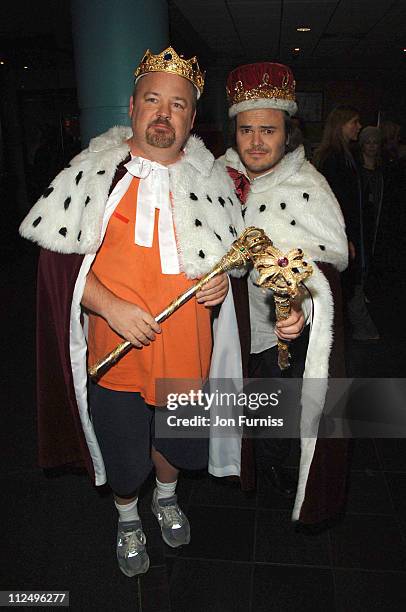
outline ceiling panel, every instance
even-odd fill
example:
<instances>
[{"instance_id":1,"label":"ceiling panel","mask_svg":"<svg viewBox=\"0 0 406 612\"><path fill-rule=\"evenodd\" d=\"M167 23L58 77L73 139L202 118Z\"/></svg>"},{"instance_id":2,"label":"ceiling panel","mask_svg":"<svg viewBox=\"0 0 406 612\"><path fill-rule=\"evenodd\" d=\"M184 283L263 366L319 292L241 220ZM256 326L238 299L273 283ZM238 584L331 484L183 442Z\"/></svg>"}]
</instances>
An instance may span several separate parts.
<instances>
[{"instance_id":1,"label":"ceiling panel","mask_svg":"<svg viewBox=\"0 0 406 612\"><path fill-rule=\"evenodd\" d=\"M174 4L181 10L184 15L196 29L208 29L208 27L218 29L230 27L228 14L226 6L223 0L206 0L202 2L194 0L174 0Z\"/></svg>"},{"instance_id":2,"label":"ceiling panel","mask_svg":"<svg viewBox=\"0 0 406 612\"><path fill-rule=\"evenodd\" d=\"M304 41L308 38L320 35L328 23L336 5L336 1L328 2L314 1L305 6L296 0L285 6L283 14L283 33L286 38L293 36L298 41ZM311 32L297 32L296 27L307 26L311 28Z\"/></svg>"},{"instance_id":3,"label":"ceiling panel","mask_svg":"<svg viewBox=\"0 0 406 612\"><path fill-rule=\"evenodd\" d=\"M259 28L258 35L268 27L279 27L280 15L281 14L279 2L265 5L256 3L257 7L254 11L252 5L246 2L243 4L239 4L238 7L234 5L230 6L230 10L233 20L242 30Z\"/></svg>"},{"instance_id":4,"label":"ceiling panel","mask_svg":"<svg viewBox=\"0 0 406 612\"><path fill-rule=\"evenodd\" d=\"M299 4L303 6L304 10L306 10L307 6L314 4L314 0L284 0L284 6L289 7L293 4ZM329 5L336 5L338 1L339 0L319 0L319 3L326 7Z\"/></svg>"},{"instance_id":5,"label":"ceiling panel","mask_svg":"<svg viewBox=\"0 0 406 612\"><path fill-rule=\"evenodd\" d=\"M321 0L303 3L298 0L292 0L286 4L283 17L281 48L281 55L287 63L292 63L302 65L310 62L315 49L316 49L331 18L337 5L337 0ZM307 26L311 28L311 32L297 32L296 27ZM331 51L323 50L322 55L330 55ZM292 51L296 48L300 48L299 54Z\"/></svg>"},{"instance_id":6,"label":"ceiling panel","mask_svg":"<svg viewBox=\"0 0 406 612\"><path fill-rule=\"evenodd\" d=\"M234 13L240 10L249 10L253 13L260 12L268 10L275 10L280 11L281 4L281 0L219 0L219 2L224 1Z\"/></svg>"},{"instance_id":7,"label":"ceiling panel","mask_svg":"<svg viewBox=\"0 0 406 612\"><path fill-rule=\"evenodd\" d=\"M279 39L280 7L280 1L267 3L261 2L243 2L239 0L230 5L230 12L235 25L240 35L242 46L247 56L258 54L258 57L270 57L274 55L278 49Z\"/></svg>"},{"instance_id":8,"label":"ceiling panel","mask_svg":"<svg viewBox=\"0 0 406 612\"><path fill-rule=\"evenodd\" d=\"M397 3L392 0L380 0L376 1L370 0L341 0L329 26L327 32L332 33L359 34L365 34L390 10L392 6Z\"/></svg>"},{"instance_id":9,"label":"ceiling panel","mask_svg":"<svg viewBox=\"0 0 406 612\"><path fill-rule=\"evenodd\" d=\"M343 54L349 51L354 44L354 41L344 40L328 40L323 39L318 45L312 57L318 58L328 56L338 56Z\"/></svg>"},{"instance_id":10,"label":"ceiling panel","mask_svg":"<svg viewBox=\"0 0 406 612\"><path fill-rule=\"evenodd\" d=\"M406 47L406 2L403 0L396 4L391 9L371 30L368 34L368 39L379 42L379 40L386 42L395 39L401 39L404 41L402 45Z\"/></svg>"},{"instance_id":11,"label":"ceiling panel","mask_svg":"<svg viewBox=\"0 0 406 612\"><path fill-rule=\"evenodd\" d=\"M400 48L406 47L406 0L204 0L168 0L177 5L198 34L213 51L217 63L232 64L270 59L289 63L293 66L309 67L318 65L328 67L330 62L350 68L352 60L369 68L372 60L381 65L401 60ZM295 28L308 25L312 30L307 33L298 33ZM299 53L292 52L295 47L301 48Z\"/></svg>"},{"instance_id":12,"label":"ceiling panel","mask_svg":"<svg viewBox=\"0 0 406 612\"><path fill-rule=\"evenodd\" d=\"M225 3L221 0L205 0L205 3L195 0L175 0L174 3L192 25L194 30L202 37L213 51L220 54L229 53L231 49L235 53L241 53L241 43L237 32L231 19Z\"/></svg>"}]
</instances>

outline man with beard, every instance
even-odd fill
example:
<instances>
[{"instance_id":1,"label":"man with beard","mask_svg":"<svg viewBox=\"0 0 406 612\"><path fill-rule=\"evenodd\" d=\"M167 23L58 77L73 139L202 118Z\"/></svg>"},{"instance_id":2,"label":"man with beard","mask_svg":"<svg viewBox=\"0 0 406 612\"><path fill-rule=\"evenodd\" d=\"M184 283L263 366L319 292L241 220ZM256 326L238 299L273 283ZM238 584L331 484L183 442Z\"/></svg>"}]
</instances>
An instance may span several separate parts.
<instances>
[{"instance_id":1,"label":"man with beard","mask_svg":"<svg viewBox=\"0 0 406 612\"><path fill-rule=\"evenodd\" d=\"M291 117L297 110L295 99L295 83L292 72L287 66L268 62L240 66L231 72L227 81L227 93L230 107L229 112L235 131L235 143L218 162L234 181L236 193L241 201L246 226L262 227L277 248L285 253L294 248L302 248L308 261L318 262L328 275L337 277L347 264L347 243L343 219L340 208L326 181L305 158L303 146L290 150ZM310 298L295 307L287 326L285 322L275 323L273 298L256 285L257 274L252 270L248 278L249 313L250 327L245 335L240 322L241 345L248 344L249 356L247 372L250 377L269 378L280 376L277 360L277 338L292 340L293 375L302 376L306 360L304 378L324 380L328 376L330 347L332 342L333 302L328 282L315 262L313 276L306 282ZM302 441L302 456L293 518L314 523L329 516L331 507L340 507L344 493L344 480L339 473L330 491L324 496L320 494L316 503L307 499L311 489L307 485L318 473L320 449L325 443L308 437ZM288 497L295 496L295 486L282 467L290 448L289 439L258 439L255 444L256 466L278 491ZM295 340L300 334L303 324L300 305L306 310L307 303L313 304L309 344L302 357L295 355ZM317 422L324 404L325 384L321 382L315 395L313 406L306 406L302 400L303 418L311 417L312 422ZM209 469L218 475L235 475L235 470L226 467L239 465L239 458L235 457L235 449L227 456L222 448L222 464L212 465ZM241 473L244 482L244 467L247 457L247 443L243 442Z\"/></svg>"},{"instance_id":2,"label":"man with beard","mask_svg":"<svg viewBox=\"0 0 406 612\"><path fill-rule=\"evenodd\" d=\"M203 89L204 77L195 58L184 60L170 47L156 56L148 50L135 73L135 85L129 108L132 128L116 127L98 137L58 175L22 223L20 233L41 246L38 287L38 380L40 460L43 467L84 461L97 486L109 482L118 512L117 555L120 570L129 577L146 572L149 566L145 536L137 509L138 491L153 466L157 475L151 510L159 521L164 541L173 548L190 542L190 524L177 503L176 490L179 468L199 469L207 465L207 440L154 438L155 408L164 404L155 384L158 379L207 379L212 349L210 308L231 299L225 274L214 279L160 327L154 319L175 297L189 288L221 258L243 226L238 203L222 170L214 166L214 158L198 138L189 136L195 117L196 101ZM98 379L97 384L87 384L87 369L124 339L135 347Z\"/></svg>"}]
</instances>

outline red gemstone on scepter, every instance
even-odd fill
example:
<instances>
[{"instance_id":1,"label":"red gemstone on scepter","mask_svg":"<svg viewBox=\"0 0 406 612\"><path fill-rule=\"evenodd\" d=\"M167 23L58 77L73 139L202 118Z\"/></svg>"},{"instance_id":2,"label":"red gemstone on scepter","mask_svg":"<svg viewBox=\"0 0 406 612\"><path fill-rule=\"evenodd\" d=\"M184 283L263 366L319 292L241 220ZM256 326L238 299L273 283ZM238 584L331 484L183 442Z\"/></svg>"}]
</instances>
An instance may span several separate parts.
<instances>
[{"instance_id":1,"label":"red gemstone on scepter","mask_svg":"<svg viewBox=\"0 0 406 612\"><path fill-rule=\"evenodd\" d=\"M278 259L278 265L281 267L286 267L289 263L288 259L285 257Z\"/></svg>"}]
</instances>

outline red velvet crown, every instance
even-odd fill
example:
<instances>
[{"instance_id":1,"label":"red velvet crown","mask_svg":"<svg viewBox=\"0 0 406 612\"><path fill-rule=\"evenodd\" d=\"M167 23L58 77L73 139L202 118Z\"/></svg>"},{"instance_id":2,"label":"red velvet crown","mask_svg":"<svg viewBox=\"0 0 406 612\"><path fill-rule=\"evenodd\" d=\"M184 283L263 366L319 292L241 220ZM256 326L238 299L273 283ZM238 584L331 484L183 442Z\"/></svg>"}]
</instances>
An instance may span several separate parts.
<instances>
[{"instance_id":1,"label":"red velvet crown","mask_svg":"<svg viewBox=\"0 0 406 612\"><path fill-rule=\"evenodd\" d=\"M295 113L297 109L295 98L295 82L293 74L289 67L278 63L262 62L238 67L228 75L226 91L230 107L229 112L231 117L242 111L257 108L274 108L287 111L291 115Z\"/></svg>"}]
</instances>

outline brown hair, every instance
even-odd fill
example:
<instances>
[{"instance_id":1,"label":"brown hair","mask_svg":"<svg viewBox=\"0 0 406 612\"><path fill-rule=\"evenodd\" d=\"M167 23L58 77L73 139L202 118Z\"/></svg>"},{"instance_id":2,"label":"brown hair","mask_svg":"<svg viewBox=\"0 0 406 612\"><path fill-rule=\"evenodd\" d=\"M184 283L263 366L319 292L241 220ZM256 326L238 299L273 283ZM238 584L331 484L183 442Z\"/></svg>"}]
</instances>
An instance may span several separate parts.
<instances>
[{"instance_id":1,"label":"brown hair","mask_svg":"<svg viewBox=\"0 0 406 612\"><path fill-rule=\"evenodd\" d=\"M382 137L382 151L385 157L391 159L397 159L399 155L398 145L399 137L401 126L395 122L389 121L383 121L380 126L380 130Z\"/></svg>"},{"instance_id":2,"label":"brown hair","mask_svg":"<svg viewBox=\"0 0 406 612\"><path fill-rule=\"evenodd\" d=\"M315 152L313 160L314 165L318 168L322 166L327 156L332 152L336 152L348 155L349 151L348 146L345 142L342 133L342 127L349 121L357 115L359 115L359 111L354 107L347 105L341 105L332 110L328 116L325 123L322 139L320 144Z\"/></svg>"}]
</instances>

